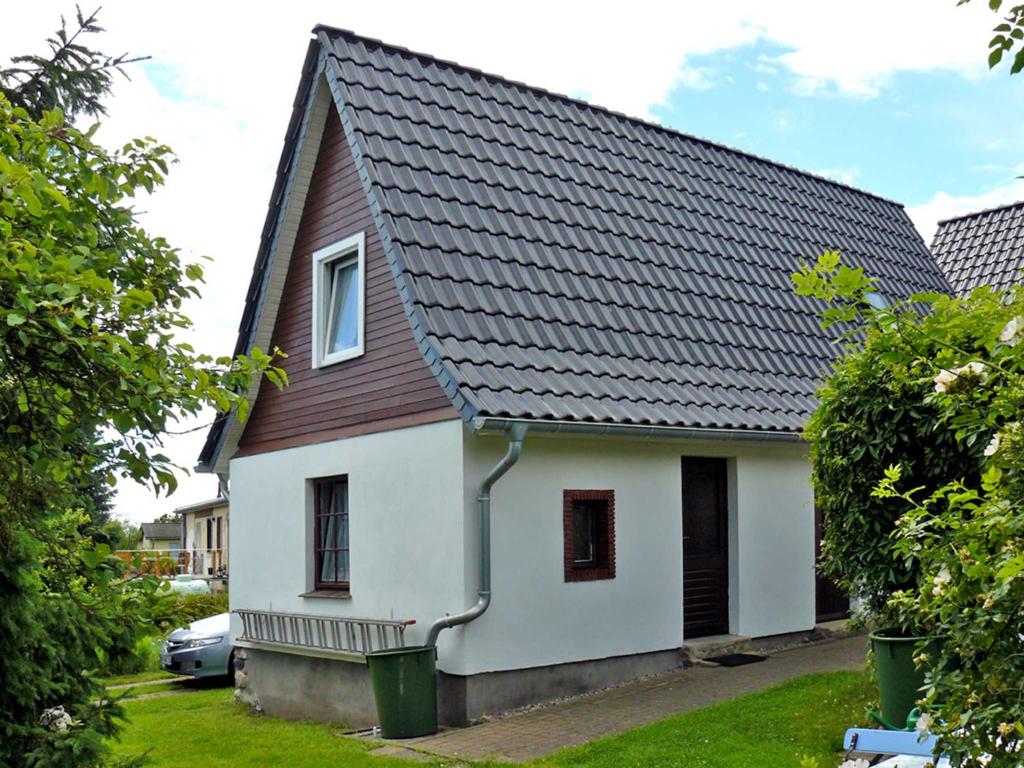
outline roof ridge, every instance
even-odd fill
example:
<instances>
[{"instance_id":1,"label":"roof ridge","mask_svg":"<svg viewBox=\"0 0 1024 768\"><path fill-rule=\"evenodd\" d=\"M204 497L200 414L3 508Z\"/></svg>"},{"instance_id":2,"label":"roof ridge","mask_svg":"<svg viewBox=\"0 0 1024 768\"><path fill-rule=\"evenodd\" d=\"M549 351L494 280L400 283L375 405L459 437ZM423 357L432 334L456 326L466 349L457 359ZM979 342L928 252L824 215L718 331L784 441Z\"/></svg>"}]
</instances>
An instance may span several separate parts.
<instances>
[{"instance_id":1,"label":"roof ridge","mask_svg":"<svg viewBox=\"0 0 1024 768\"><path fill-rule=\"evenodd\" d=\"M945 224L988 214L1003 210L1020 206L1024 206L1024 199L1013 202L999 205L974 211L957 216L952 216L938 221L937 224L941 226Z\"/></svg>"},{"instance_id":2,"label":"roof ridge","mask_svg":"<svg viewBox=\"0 0 1024 768\"><path fill-rule=\"evenodd\" d=\"M374 38L361 35L354 31L325 24L318 24L312 30L313 34L322 31L412 56L457 69L508 85L541 94L547 97L573 104L673 136L690 140L798 174L843 189L858 193L904 209L903 203L856 186L760 155L692 134L656 122L633 116L610 108L477 68Z\"/></svg>"}]
</instances>

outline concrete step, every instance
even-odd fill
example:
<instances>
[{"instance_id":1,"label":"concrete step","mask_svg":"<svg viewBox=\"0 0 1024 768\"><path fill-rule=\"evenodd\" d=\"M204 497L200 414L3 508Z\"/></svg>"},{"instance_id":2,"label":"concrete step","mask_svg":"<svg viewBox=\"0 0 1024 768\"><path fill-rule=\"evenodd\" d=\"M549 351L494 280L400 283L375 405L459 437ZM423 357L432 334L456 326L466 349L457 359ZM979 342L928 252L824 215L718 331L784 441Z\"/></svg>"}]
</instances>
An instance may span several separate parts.
<instances>
[{"instance_id":1,"label":"concrete step","mask_svg":"<svg viewBox=\"0 0 1024 768\"><path fill-rule=\"evenodd\" d=\"M837 620L819 623L815 627L814 632L817 637L821 639L843 639L854 635L864 633L863 629L854 627L848 619Z\"/></svg>"},{"instance_id":2,"label":"concrete step","mask_svg":"<svg viewBox=\"0 0 1024 768\"><path fill-rule=\"evenodd\" d=\"M727 635L717 635L685 640L682 649L684 657L691 662L701 660L710 656L731 653L742 653L751 651L751 638L743 636L725 634Z\"/></svg>"}]
</instances>

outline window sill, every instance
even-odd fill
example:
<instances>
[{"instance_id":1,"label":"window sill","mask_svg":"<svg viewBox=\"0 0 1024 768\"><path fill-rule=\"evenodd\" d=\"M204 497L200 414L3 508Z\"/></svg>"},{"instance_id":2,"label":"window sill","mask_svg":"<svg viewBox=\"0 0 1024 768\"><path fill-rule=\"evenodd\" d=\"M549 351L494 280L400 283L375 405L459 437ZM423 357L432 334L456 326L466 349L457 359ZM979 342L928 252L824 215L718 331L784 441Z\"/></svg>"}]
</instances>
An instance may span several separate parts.
<instances>
[{"instance_id":1,"label":"window sill","mask_svg":"<svg viewBox=\"0 0 1024 768\"><path fill-rule=\"evenodd\" d=\"M351 593L347 590L335 590L319 589L302 593L297 596L304 598L342 599L351 599Z\"/></svg>"},{"instance_id":2,"label":"window sill","mask_svg":"<svg viewBox=\"0 0 1024 768\"><path fill-rule=\"evenodd\" d=\"M318 369L327 367L361 357L365 354L364 346L361 344L356 347L350 348L343 351L327 354L322 356L312 364L313 369Z\"/></svg>"},{"instance_id":3,"label":"window sill","mask_svg":"<svg viewBox=\"0 0 1024 768\"><path fill-rule=\"evenodd\" d=\"M565 583L605 580L612 580L616 577L614 567L604 566L602 567L586 568L566 570L565 575Z\"/></svg>"}]
</instances>

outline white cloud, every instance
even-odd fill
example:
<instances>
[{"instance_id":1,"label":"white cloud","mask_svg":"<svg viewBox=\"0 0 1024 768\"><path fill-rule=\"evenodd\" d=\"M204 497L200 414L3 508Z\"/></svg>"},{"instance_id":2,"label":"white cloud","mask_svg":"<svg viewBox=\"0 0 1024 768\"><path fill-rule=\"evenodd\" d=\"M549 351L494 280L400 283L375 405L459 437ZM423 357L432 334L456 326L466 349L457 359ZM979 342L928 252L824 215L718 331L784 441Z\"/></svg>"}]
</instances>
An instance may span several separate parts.
<instances>
[{"instance_id":1,"label":"white cloud","mask_svg":"<svg viewBox=\"0 0 1024 768\"><path fill-rule=\"evenodd\" d=\"M1024 200L1024 181L1018 180L977 195L959 196L951 195L945 192L938 192L928 202L908 208L907 212L926 243L931 243L939 221L990 208L997 207Z\"/></svg>"},{"instance_id":2,"label":"white cloud","mask_svg":"<svg viewBox=\"0 0 1024 768\"><path fill-rule=\"evenodd\" d=\"M814 170L811 172L849 185L855 184L861 173L859 166L852 166L847 168L826 168Z\"/></svg>"},{"instance_id":3,"label":"white cloud","mask_svg":"<svg viewBox=\"0 0 1024 768\"><path fill-rule=\"evenodd\" d=\"M976 3L964 10L929 0L864 0L856 4L802 0L739 0L731 4L635 2L624 12L621 4L599 3L583 5L525 0L510 14L507 7L467 1L429 3L395 0L385 3L339 3L328 0L244 4L189 0L163 4L110 0L104 4L102 49L153 55L153 64L131 67L131 82L118 82L102 135L107 142L150 134L171 145L180 158L166 187L144 202L146 224L191 255L212 254L204 300L187 307L197 326L191 339L201 350L224 354L232 345L310 29L318 22L333 24L561 92L586 93L592 101L633 115L648 116L677 87L708 87L707 73L692 63L694 58L764 40L788 51L777 58L762 58L756 67L762 78L783 68L809 87L862 96L876 92L895 71L943 68L971 75L982 70L988 31L995 18ZM48 1L23 4L0 25L0 51L18 53L39 48L61 13L73 16L74 2ZM213 493L212 480L187 479L173 501L154 502L146 492L128 486L120 490L119 507L137 521ZM168 439L167 452L184 465L193 464L202 435Z\"/></svg>"},{"instance_id":4,"label":"white cloud","mask_svg":"<svg viewBox=\"0 0 1024 768\"><path fill-rule=\"evenodd\" d=\"M688 89L701 91L708 90L714 86L708 69L696 67L686 67L679 70L679 74L677 78L677 84Z\"/></svg>"}]
</instances>

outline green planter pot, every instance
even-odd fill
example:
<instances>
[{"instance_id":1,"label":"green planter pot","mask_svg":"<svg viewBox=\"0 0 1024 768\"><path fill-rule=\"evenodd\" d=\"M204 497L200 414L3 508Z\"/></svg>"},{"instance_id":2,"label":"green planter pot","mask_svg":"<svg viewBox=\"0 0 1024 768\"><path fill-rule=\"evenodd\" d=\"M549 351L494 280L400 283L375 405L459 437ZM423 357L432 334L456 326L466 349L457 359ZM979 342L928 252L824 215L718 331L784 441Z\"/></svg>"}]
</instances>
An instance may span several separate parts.
<instances>
[{"instance_id":1,"label":"green planter pot","mask_svg":"<svg viewBox=\"0 0 1024 768\"><path fill-rule=\"evenodd\" d=\"M869 635L875 659L879 682L881 705L881 716L888 727L899 729L906 728L908 715L916 706L916 701L922 696L921 689L925 683L925 670L917 667L913 662L918 646L929 638L908 636L897 629L889 628L876 631Z\"/></svg>"},{"instance_id":2,"label":"green planter pot","mask_svg":"<svg viewBox=\"0 0 1024 768\"><path fill-rule=\"evenodd\" d=\"M434 647L403 647L368 653L367 658L381 729L381 735L385 738L410 738L432 734L437 731L437 716L436 653Z\"/></svg>"}]
</instances>

